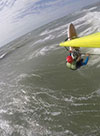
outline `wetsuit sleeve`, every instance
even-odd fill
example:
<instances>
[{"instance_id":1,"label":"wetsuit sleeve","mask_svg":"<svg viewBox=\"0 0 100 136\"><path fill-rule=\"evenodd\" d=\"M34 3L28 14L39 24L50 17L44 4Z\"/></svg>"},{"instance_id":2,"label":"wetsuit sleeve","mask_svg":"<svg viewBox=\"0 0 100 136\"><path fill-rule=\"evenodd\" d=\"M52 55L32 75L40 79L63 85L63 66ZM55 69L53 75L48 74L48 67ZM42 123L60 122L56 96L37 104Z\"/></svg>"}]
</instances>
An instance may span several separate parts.
<instances>
[{"instance_id":1,"label":"wetsuit sleeve","mask_svg":"<svg viewBox=\"0 0 100 136\"><path fill-rule=\"evenodd\" d=\"M87 56L85 60L81 62L81 66L87 65L89 58L89 56Z\"/></svg>"}]
</instances>

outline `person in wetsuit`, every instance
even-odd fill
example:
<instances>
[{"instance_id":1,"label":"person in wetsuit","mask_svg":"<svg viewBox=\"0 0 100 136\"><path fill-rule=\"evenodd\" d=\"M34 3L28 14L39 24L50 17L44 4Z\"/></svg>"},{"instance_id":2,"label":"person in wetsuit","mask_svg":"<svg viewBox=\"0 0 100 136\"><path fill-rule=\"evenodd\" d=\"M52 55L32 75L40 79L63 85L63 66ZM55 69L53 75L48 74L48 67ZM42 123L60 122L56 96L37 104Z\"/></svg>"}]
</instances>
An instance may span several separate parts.
<instances>
[{"instance_id":1,"label":"person in wetsuit","mask_svg":"<svg viewBox=\"0 0 100 136\"><path fill-rule=\"evenodd\" d=\"M71 51L69 56L66 57L66 66L71 69L74 70L75 70L81 67L82 66L83 66L87 65L89 58L89 54L86 54L86 58L85 61L82 57L81 59L81 55L78 50L78 52L73 52Z\"/></svg>"}]
</instances>

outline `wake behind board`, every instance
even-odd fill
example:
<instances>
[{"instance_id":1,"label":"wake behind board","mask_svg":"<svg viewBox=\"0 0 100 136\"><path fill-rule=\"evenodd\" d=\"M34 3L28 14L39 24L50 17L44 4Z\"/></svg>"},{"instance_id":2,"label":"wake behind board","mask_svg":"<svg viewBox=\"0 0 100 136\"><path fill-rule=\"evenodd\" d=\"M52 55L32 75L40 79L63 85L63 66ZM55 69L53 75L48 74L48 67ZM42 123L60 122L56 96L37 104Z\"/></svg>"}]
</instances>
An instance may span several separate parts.
<instances>
[{"instance_id":1,"label":"wake behind board","mask_svg":"<svg viewBox=\"0 0 100 136\"><path fill-rule=\"evenodd\" d=\"M77 35L74 25L71 23L68 28L68 40L71 40L77 38Z\"/></svg>"}]
</instances>

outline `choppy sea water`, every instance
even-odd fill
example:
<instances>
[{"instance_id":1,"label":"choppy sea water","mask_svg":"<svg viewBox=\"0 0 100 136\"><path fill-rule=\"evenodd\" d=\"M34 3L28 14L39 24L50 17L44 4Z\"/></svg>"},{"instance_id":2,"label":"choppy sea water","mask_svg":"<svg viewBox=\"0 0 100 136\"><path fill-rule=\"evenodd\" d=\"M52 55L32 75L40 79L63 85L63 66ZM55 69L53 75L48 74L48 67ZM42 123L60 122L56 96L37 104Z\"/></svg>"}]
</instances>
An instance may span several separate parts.
<instances>
[{"instance_id":1,"label":"choppy sea water","mask_svg":"<svg viewBox=\"0 0 100 136\"><path fill-rule=\"evenodd\" d=\"M72 22L75 26L79 37L100 31L100 9L99 11L100 5L98 2L98 4L85 8L78 12L69 15L63 18L57 20L29 33L5 46L0 49L0 136L99 136L100 134L100 69L100 56L96 55L90 56L89 62L87 66L83 67L76 71L72 71L66 68L65 60L67 53L64 48L59 46L59 43L65 40L67 36L67 31L68 25ZM80 49L85 52L95 53L100 54L100 49Z\"/></svg>"}]
</instances>

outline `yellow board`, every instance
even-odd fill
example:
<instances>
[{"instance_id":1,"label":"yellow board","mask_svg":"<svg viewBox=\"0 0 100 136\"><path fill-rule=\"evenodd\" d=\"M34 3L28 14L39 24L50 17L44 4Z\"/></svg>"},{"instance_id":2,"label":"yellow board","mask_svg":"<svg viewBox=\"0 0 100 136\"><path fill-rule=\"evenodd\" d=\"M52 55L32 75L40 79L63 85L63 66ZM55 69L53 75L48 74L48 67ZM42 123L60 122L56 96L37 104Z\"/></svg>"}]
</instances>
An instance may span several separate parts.
<instances>
[{"instance_id":1,"label":"yellow board","mask_svg":"<svg viewBox=\"0 0 100 136\"><path fill-rule=\"evenodd\" d=\"M81 47L94 48L100 48L100 32L99 32L86 36L80 38L72 39L72 40L60 43L60 46L63 46L68 47L66 46L70 47L68 46L73 47Z\"/></svg>"}]
</instances>

